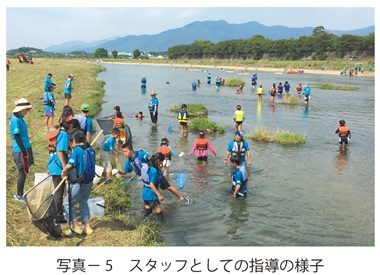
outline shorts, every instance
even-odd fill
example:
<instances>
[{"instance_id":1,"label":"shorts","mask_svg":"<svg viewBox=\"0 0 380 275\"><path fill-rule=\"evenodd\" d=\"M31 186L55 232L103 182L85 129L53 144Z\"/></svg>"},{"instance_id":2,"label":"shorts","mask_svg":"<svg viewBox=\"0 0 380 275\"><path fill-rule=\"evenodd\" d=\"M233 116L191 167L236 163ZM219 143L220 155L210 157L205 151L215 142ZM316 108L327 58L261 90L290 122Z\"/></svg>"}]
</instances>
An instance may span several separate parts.
<instances>
[{"instance_id":1,"label":"shorts","mask_svg":"<svg viewBox=\"0 0 380 275\"><path fill-rule=\"evenodd\" d=\"M15 163L18 169L22 169L23 167L22 161L23 155L21 152L13 152L12 150L12 155ZM32 148L28 148L30 149L27 149L28 155L29 155L27 160L28 164L28 166L32 166L30 165L34 164L34 161ZM24 162L26 165L25 161L24 159Z\"/></svg>"},{"instance_id":2,"label":"shorts","mask_svg":"<svg viewBox=\"0 0 380 275\"><path fill-rule=\"evenodd\" d=\"M45 110L45 113L46 117L54 117L54 110Z\"/></svg>"},{"instance_id":3,"label":"shorts","mask_svg":"<svg viewBox=\"0 0 380 275\"><path fill-rule=\"evenodd\" d=\"M167 189L172 185L170 185L165 177L162 177L160 183L160 188L161 190L165 190Z\"/></svg>"},{"instance_id":4,"label":"shorts","mask_svg":"<svg viewBox=\"0 0 380 275\"><path fill-rule=\"evenodd\" d=\"M112 153L107 151L101 150L100 153L101 160L104 167L104 171L107 172L111 172L112 170L111 160L111 156L109 155Z\"/></svg>"},{"instance_id":5,"label":"shorts","mask_svg":"<svg viewBox=\"0 0 380 275\"><path fill-rule=\"evenodd\" d=\"M162 166L165 167L170 167L170 160L169 159L165 159L163 162Z\"/></svg>"},{"instance_id":6,"label":"shorts","mask_svg":"<svg viewBox=\"0 0 380 275\"><path fill-rule=\"evenodd\" d=\"M348 137L346 136L342 136L344 137L339 137L339 144L344 144L342 143L347 144L348 144Z\"/></svg>"},{"instance_id":7,"label":"shorts","mask_svg":"<svg viewBox=\"0 0 380 275\"><path fill-rule=\"evenodd\" d=\"M71 94L64 93L64 97L67 99L71 99L72 98Z\"/></svg>"},{"instance_id":8,"label":"shorts","mask_svg":"<svg viewBox=\"0 0 380 275\"><path fill-rule=\"evenodd\" d=\"M187 126L189 124L186 122L180 122L180 125L183 126Z\"/></svg>"},{"instance_id":9,"label":"shorts","mask_svg":"<svg viewBox=\"0 0 380 275\"><path fill-rule=\"evenodd\" d=\"M243 121L235 121L236 124L239 125L243 123Z\"/></svg>"},{"instance_id":10,"label":"shorts","mask_svg":"<svg viewBox=\"0 0 380 275\"><path fill-rule=\"evenodd\" d=\"M306 102L309 101L309 96L307 95L306 94L304 99Z\"/></svg>"},{"instance_id":11,"label":"shorts","mask_svg":"<svg viewBox=\"0 0 380 275\"><path fill-rule=\"evenodd\" d=\"M144 204L149 206L149 207L153 209L157 206L161 204L159 200L150 200L148 201L144 200Z\"/></svg>"},{"instance_id":12,"label":"shorts","mask_svg":"<svg viewBox=\"0 0 380 275\"><path fill-rule=\"evenodd\" d=\"M197 157L197 160L200 161L206 161L207 163L208 157L206 156L200 156L202 157Z\"/></svg>"}]
</instances>

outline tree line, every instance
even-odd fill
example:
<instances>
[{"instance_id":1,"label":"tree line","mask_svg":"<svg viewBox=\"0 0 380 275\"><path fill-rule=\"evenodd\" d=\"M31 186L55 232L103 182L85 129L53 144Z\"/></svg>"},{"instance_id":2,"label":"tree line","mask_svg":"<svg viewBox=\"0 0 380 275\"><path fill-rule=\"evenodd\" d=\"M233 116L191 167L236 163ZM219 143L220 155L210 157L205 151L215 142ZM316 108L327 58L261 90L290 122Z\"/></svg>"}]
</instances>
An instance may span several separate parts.
<instances>
[{"instance_id":1,"label":"tree line","mask_svg":"<svg viewBox=\"0 0 380 275\"><path fill-rule=\"evenodd\" d=\"M229 59L233 58L238 59L250 59L259 60L263 58L265 54L274 59L291 60L296 60L311 56L315 60L326 60L328 52L335 52L337 57L342 57L353 52L364 52L369 56L374 57L375 41L374 32L366 36L362 36L347 34L339 36L325 32L323 26L314 28L312 36L302 36L297 39L286 39L272 40L260 35L255 35L248 39L241 39L227 40L214 43L208 40L197 40L189 45L181 45L170 47L167 52L169 59L185 59L183 58L193 59L210 58Z\"/></svg>"}]
</instances>

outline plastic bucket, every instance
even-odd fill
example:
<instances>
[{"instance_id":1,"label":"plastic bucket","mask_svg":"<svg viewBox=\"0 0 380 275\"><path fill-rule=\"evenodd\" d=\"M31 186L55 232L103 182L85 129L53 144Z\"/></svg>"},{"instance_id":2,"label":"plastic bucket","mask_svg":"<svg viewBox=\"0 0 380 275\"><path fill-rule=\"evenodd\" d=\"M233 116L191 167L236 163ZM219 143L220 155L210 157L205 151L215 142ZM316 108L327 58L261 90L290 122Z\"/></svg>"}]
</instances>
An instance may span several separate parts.
<instances>
[{"instance_id":1,"label":"plastic bucket","mask_svg":"<svg viewBox=\"0 0 380 275\"><path fill-rule=\"evenodd\" d=\"M34 174L35 178L34 185L35 185L39 183L45 179L49 176L47 173L36 173ZM50 176L50 180L52 181L52 179Z\"/></svg>"},{"instance_id":2,"label":"plastic bucket","mask_svg":"<svg viewBox=\"0 0 380 275\"><path fill-rule=\"evenodd\" d=\"M181 174L177 173L175 174L176 180L176 182L179 189L183 189L185 186L187 182L188 174Z\"/></svg>"},{"instance_id":3,"label":"plastic bucket","mask_svg":"<svg viewBox=\"0 0 380 275\"><path fill-rule=\"evenodd\" d=\"M100 180L100 176L101 177L104 170L104 167L103 167L96 165L95 166L95 171L97 175L96 174L93 180L93 183L96 184L98 184ZM98 174L99 176L99 177L97 176Z\"/></svg>"},{"instance_id":4,"label":"plastic bucket","mask_svg":"<svg viewBox=\"0 0 380 275\"><path fill-rule=\"evenodd\" d=\"M104 203L104 199L100 197L96 197L98 198L93 198L88 200L88 204L90 212L90 216L92 217L103 216L104 214L105 207Z\"/></svg>"}]
</instances>

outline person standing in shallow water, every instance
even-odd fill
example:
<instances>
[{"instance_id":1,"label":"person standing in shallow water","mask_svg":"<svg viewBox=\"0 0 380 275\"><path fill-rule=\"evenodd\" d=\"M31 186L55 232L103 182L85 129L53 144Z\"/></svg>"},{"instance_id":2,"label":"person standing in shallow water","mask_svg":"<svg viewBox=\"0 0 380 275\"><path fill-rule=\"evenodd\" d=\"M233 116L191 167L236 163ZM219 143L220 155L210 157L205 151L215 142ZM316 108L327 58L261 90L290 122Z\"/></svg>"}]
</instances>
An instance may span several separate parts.
<instances>
[{"instance_id":1,"label":"person standing in shallow water","mask_svg":"<svg viewBox=\"0 0 380 275\"><path fill-rule=\"evenodd\" d=\"M21 98L15 102L16 107L13 109L9 124L10 128L10 132L12 139L12 155L15 163L18 170L17 187L17 191L13 198L17 201L21 202L25 204L25 200L23 196L24 192L24 188L26 177L30 172L30 167L34 162L33 153L28 134L28 128L23 118L32 107L26 98Z\"/></svg>"},{"instance_id":2,"label":"person standing in shallow water","mask_svg":"<svg viewBox=\"0 0 380 275\"><path fill-rule=\"evenodd\" d=\"M351 134L350 129L349 127L345 125L345 120L340 120L338 123L338 127L335 132L335 133L339 135L339 147L342 147L342 145L346 145L347 147L349 139L351 138Z\"/></svg>"},{"instance_id":3,"label":"person standing in shallow water","mask_svg":"<svg viewBox=\"0 0 380 275\"><path fill-rule=\"evenodd\" d=\"M158 108L159 102L156 96L158 94L153 91L149 94L151 95L151 99L149 103L149 109L152 125L152 126L156 126L157 125L158 115Z\"/></svg>"}]
</instances>

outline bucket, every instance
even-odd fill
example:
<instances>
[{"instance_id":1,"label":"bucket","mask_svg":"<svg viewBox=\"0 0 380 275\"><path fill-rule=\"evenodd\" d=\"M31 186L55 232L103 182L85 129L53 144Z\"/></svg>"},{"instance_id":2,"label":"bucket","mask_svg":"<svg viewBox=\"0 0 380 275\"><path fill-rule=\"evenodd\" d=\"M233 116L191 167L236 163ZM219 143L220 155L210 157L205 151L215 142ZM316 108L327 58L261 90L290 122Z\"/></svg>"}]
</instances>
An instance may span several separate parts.
<instances>
[{"instance_id":1,"label":"bucket","mask_svg":"<svg viewBox=\"0 0 380 275\"><path fill-rule=\"evenodd\" d=\"M104 170L104 168L100 166L96 165L95 166L95 172L96 174L93 180L94 185L95 184L98 184L100 180L100 176L101 177ZM97 176L98 174L99 176L99 177Z\"/></svg>"},{"instance_id":2,"label":"bucket","mask_svg":"<svg viewBox=\"0 0 380 275\"><path fill-rule=\"evenodd\" d=\"M49 176L47 173L36 173L34 174L35 178L34 185L35 185L39 183L45 179ZM52 179L50 176L50 180L52 181Z\"/></svg>"},{"instance_id":3,"label":"bucket","mask_svg":"<svg viewBox=\"0 0 380 275\"><path fill-rule=\"evenodd\" d=\"M105 205L104 204L104 199L100 197L96 197L98 198L92 198L88 200L88 204L91 218L92 217L103 216L104 214Z\"/></svg>"},{"instance_id":4,"label":"bucket","mask_svg":"<svg viewBox=\"0 0 380 275\"><path fill-rule=\"evenodd\" d=\"M180 189L184 188L187 182L187 180L188 174L183 174L175 173L176 181L178 188Z\"/></svg>"}]
</instances>

